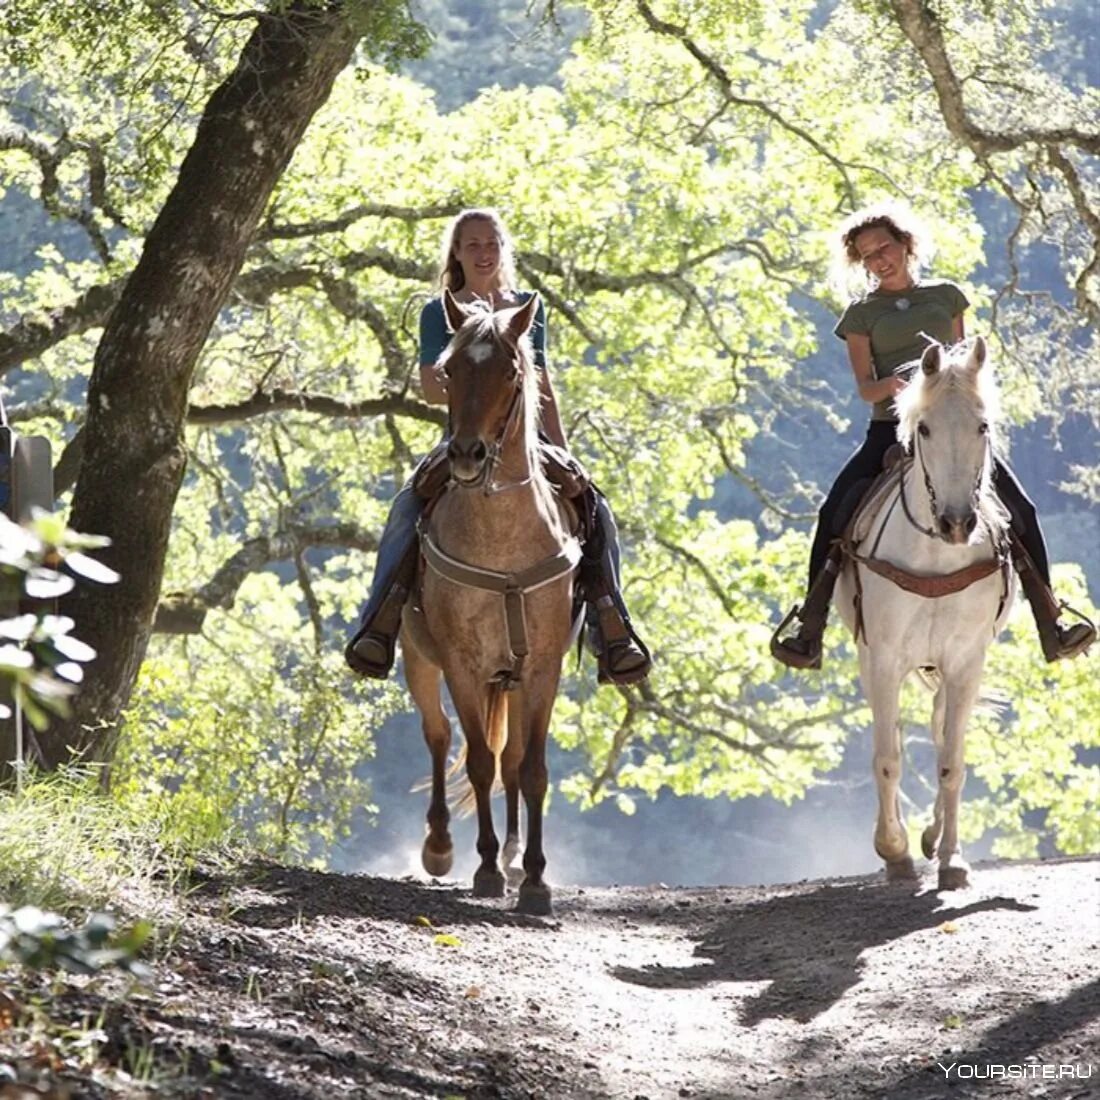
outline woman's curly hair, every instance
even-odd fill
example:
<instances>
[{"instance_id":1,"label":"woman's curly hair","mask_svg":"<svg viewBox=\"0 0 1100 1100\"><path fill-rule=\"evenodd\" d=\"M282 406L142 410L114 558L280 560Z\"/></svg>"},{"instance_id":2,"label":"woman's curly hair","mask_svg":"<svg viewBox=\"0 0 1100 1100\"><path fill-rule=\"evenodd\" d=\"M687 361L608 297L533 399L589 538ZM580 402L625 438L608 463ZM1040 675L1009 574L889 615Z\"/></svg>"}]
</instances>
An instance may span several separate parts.
<instances>
[{"instance_id":1,"label":"woman's curly hair","mask_svg":"<svg viewBox=\"0 0 1100 1100\"><path fill-rule=\"evenodd\" d=\"M921 271L931 259L934 249L928 230L922 220L905 203L890 199L857 210L846 218L839 228L834 266L834 282L840 291L851 291L857 270L864 290L869 281L873 286L873 279L863 271L861 259L855 243L859 234L868 229L883 229L905 246L908 270L914 280L918 279Z\"/></svg>"}]
</instances>

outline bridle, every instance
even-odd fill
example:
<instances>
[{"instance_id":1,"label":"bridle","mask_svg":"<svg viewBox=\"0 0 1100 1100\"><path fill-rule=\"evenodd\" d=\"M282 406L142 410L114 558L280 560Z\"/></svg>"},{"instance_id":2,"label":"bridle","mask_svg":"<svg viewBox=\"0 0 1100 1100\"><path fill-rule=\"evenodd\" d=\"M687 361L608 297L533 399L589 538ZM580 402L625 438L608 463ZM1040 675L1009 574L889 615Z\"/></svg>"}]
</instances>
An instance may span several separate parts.
<instances>
[{"instance_id":1,"label":"bridle","mask_svg":"<svg viewBox=\"0 0 1100 1100\"><path fill-rule=\"evenodd\" d=\"M932 514L934 521L938 514L936 492L924 459L918 431L913 438L915 456L920 467ZM910 525L927 537L946 541L945 535L931 526L926 526L917 521L910 508L905 489L905 479L902 475L899 484L899 494L904 513ZM971 495L975 510L991 537L995 533L989 529L988 524L978 505L981 498L981 483L992 457L990 440L987 435L984 457L974 484Z\"/></svg>"},{"instance_id":2,"label":"bridle","mask_svg":"<svg viewBox=\"0 0 1100 1100\"><path fill-rule=\"evenodd\" d=\"M510 435L516 430L523 410L524 376L522 366L516 372L511 400L500 430L489 446L479 474L473 480L461 481L452 478L454 486L465 489L481 489L485 496L521 487L531 483L534 475L530 472L522 479L501 483L493 479L493 472L500 463L503 448ZM518 350L506 341L501 341L518 356Z\"/></svg>"}]
</instances>

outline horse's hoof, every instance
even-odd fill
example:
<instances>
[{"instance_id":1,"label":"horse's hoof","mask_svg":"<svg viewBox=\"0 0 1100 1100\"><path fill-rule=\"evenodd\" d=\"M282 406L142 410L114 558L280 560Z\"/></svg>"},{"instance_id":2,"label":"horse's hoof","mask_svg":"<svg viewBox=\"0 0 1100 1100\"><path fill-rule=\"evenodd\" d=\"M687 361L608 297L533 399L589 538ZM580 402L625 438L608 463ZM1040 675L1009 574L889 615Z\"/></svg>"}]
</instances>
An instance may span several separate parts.
<instances>
[{"instance_id":1,"label":"horse's hoof","mask_svg":"<svg viewBox=\"0 0 1100 1100\"><path fill-rule=\"evenodd\" d=\"M969 888L969 866L963 861L954 861L949 864L940 866L938 874L938 889L942 891Z\"/></svg>"},{"instance_id":2,"label":"horse's hoof","mask_svg":"<svg viewBox=\"0 0 1100 1100\"><path fill-rule=\"evenodd\" d=\"M876 835L874 843L875 852L887 865L894 864L903 864L906 860L910 861L908 836L904 831L889 839L881 839Z\"/></svg>"},{"instance_id":3,"label":"horse's hoof","mask_svg":"<svg viewBox=\"0 0 1100 1100\"><path fill-rule=\"evenodd\" d=\"M940 833L935 826L930 826L921 833L921 847L924 857L930 861L934 858L939 840Z\"/></svg>"},{"instance_id":4,"label":"horse's hoof","mask_svg":"<svg viewBox=\"0 0 1100 1100\"><path fill-rule=\"evenodd\" d=\"M912 857L907 855L899 859L891 861L887 861L885 865L887 881L891 883L911 883L919 879Z\"/></svg>"},{"instance_id":5,"label":"horse's hoof","mask_svg":"<svg viewBox=\"0 0 1100 1100\"><path fill-rule=\"evenodd\" d=\"M448 846L444 851L433 851L430 846L430 840L426 839L422 848L422 864L425 871L432 877L441 878L449 874L453 864L453 846Z\"/></svg>"},{"instance_id":6,"label":"horse's hoof","mask_svg":"<svg viewBox=\"0 0 1100 1100\"><path fill-rule=\"evenodd\" d=\"M525 877L525 872L521 866L517 865L505 866L504 871L508 887L515 889L521 885Z\"/></svg>"},{"instance_id":7,"label":"horse's hoof","mask_svg":"<svg viewBox=\"0 0 1100 1100\"><path fill-rule=\"evenodd\" d=\"M550 888L546 884L534 885L524 883L520 886L516 909L519 914L535 916L553 916Z\"/></svg>"},{"instance_id":8,"label":"horse's hoof","mask_svg":"<svg viewBox=\"0 0 1100 1100\"><path fill-rule=\"evenodd\" d=\"M475 872L473 884L473 896L477 898L502 898L505 894L505 876L499 871L489 871L480 869Z\"/></svg>"}]
</instances>

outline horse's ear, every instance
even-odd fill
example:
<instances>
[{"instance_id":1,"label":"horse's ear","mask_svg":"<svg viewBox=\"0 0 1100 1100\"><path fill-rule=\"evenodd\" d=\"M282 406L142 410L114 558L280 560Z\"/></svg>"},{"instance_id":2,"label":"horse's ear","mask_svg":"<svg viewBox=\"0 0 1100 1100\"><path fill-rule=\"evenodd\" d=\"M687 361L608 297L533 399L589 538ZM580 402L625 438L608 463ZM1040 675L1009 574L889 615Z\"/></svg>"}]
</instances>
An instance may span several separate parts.
<instances>
[{"instance_id":1,"label":"horse's ear","mask_svg":"<svg viewBox=\"0 0 1100 1100\"><path fill-rule=\"evenodd\" d=\"M447 325L447 331L453 334L460 328L468 316L463 307L454 297L449 288L444 288L442 296L444 314Z\"/></svg>"},{"instance_id":2,"label":"horse's ear","mask_svg":"<svg viewBox=\"0 0 1100 1100\"><path fill-rule=\"evenodd\" d=\"M924 374L928 375L932 375L938 372L941 366L941 358L942 348L938 343L934 343L927 347L921 356L921 368Z\"/></svg>"},{"instance_id":3,"label":"horse's ear","mask_svg":"<svg viewBox=\"0 0 1100 1100\"><path fill-rule=\"evenodd\" d=\"M987 349L985 341L981 336L977 336L974 341L969 354L967 362L967 366L971 371L976 372L983 367L987 359Z\"/></svg>"},{"instance_id":4,"label":"horse's ear","mask_svg":"<svg viewBox=\"0 0 1100 1100\"><path fill-rule=\"evenodd\" d=\"M513 311L507 322L507 331L512 340L516 341L529 331L537 314L540 302L539 294L535 291L523 305Z\"/></svg>"}]
</instances>

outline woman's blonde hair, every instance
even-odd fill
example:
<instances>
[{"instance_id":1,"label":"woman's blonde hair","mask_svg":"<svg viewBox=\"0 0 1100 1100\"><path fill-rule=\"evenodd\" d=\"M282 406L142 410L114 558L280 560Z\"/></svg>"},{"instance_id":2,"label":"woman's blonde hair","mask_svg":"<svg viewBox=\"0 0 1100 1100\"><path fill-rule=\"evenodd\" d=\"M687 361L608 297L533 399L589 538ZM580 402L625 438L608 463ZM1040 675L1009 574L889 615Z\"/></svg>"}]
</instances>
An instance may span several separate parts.
<instances>
[{"instance_id":1,"label":"woman's blonde hair","mask_svg":"<svg viewBox=\"0 0 1100 1100\"><path fill-rule=\"evenodd\" d=\"M439 291L448 288L453 291L460 290L464 284L463 272L455 252L463 226L473 221L484 221L490 224L500 245L500 289L511 291L517 290L513 243L507 229L498 212L492 208L469 208L462 211L453 218L444 235L436 286Z\"/></svg>"},{"instance_id":2,"label":"woman's blonde hair","mask_svg":"<svg viewBox=\"0 0 1100 1100\"><path fill-rule=\"evenodd\" d=\"M863 291L876 285L874 277L863 269L860 255L856 247L856 239L864 230L883 229L906 247L906 261L908 272L914 281L918 281L922 269L930 262L934 249L928 230L921 219L905 204L897 200L884 200L856 211L847 217L839 228L832 268L832 284L845 297L854 291Z\"/></svg>"}]
</instances>

